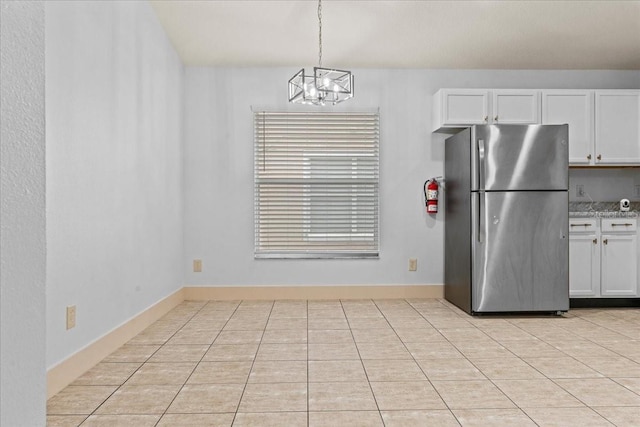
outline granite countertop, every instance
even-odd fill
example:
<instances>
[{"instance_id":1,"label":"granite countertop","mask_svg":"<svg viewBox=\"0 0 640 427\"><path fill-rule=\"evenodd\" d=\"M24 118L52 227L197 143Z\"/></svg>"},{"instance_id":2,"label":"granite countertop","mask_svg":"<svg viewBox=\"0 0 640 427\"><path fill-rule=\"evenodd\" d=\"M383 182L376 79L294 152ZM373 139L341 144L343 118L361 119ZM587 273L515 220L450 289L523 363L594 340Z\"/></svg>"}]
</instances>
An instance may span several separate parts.
<instances>
[{"instance_id":1,"label":"granite countertop","mask_svg":"<svg viewBox=\"0 0 640 427\"><path fill-rule=\"evenodd\" d=\"M569 217L578 218L592 217L609 218L636 218L640 217L640 202L631 202L630 211L628 212L620 212L619 200L614 202L569 202Z\"/></svg>"}]
</instances>

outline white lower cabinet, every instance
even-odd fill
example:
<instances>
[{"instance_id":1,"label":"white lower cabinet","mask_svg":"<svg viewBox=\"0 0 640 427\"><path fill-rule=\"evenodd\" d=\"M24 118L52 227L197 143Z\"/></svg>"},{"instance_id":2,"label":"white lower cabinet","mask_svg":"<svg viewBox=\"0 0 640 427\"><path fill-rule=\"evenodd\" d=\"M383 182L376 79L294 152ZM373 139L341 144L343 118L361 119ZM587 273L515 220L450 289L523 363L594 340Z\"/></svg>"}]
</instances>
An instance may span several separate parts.
<instances>
[{"instance_id":1,"label":"white lower cabinet","mask_svg":"<svg viewBox=\"0 0 640 427\"><path fill-rule=\"evenodd\" d=\"M570 218L569 268L570 296L574 298L581 297L634 297L638 295L638 243L636 225L636 219L582 219Z\"/></svg>"}]
</instances>

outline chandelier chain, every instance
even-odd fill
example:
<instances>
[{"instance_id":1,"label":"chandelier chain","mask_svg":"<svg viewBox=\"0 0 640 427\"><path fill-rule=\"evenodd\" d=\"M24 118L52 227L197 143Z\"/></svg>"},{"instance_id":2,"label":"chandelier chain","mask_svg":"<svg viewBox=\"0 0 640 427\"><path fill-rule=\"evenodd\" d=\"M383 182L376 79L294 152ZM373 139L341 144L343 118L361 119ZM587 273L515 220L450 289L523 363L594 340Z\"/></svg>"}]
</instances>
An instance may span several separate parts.
<instances>
[{"instance_id":1,"label":"chandelier chain","mask_svg":"<svg viewBox=\"0 0 640 427\"><path fill-rule=\"evenodd\" d=\"M322 6L321 1L323 0L319 0L318 3L318 10L319 32L319 59L318 61L319 67L322 67Z\"/></svg>"}]
</instances>

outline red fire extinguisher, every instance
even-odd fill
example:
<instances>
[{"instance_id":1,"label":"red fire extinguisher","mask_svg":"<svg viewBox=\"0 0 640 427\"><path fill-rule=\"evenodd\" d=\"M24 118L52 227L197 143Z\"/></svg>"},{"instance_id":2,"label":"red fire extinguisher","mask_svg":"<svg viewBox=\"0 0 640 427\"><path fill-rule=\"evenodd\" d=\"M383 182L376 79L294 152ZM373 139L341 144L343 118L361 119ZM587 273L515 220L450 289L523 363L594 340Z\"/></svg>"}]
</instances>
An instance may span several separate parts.
<instances>
[{"instance_id":1,"label":"red fire extinguisher","mask_svg":"<svg viewBox=\"0 0 640 427\"><path fill-rule=\"evenodd\" d=\"M426 204L426 211L430 214L434 214L438 212L438 194L439 184L436 178L431 178L425 182L424 187L425 198Z\"/></svg>"}]
</instances>

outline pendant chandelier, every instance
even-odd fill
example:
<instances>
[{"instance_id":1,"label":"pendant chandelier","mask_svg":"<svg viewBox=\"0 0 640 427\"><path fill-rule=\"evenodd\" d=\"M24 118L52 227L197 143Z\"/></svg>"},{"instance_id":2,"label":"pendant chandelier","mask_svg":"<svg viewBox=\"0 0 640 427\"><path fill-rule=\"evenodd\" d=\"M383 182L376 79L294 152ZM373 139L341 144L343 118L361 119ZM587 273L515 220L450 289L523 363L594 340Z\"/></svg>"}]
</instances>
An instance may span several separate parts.
<instances>
[{"instance_id":1,"label":"pendant chandelier","mask_svg":"<svg viewBox=\"0 0 640 427\"><path fill-rule=\"evenodd\" d=\"M348 71L326 68L322 68L322 0L318 0L318 7L319 37L319 45L318 66L313 68L313 74L305 74L304 68L295 74L289 81L289 102L295 103L319 105L331 104L334 105L353 97L353 90L354 84L353 75Z\"/></svg>"}]
</instances>

